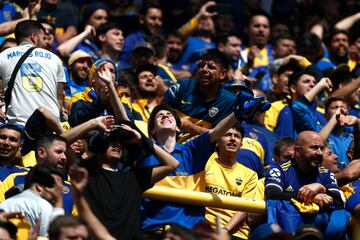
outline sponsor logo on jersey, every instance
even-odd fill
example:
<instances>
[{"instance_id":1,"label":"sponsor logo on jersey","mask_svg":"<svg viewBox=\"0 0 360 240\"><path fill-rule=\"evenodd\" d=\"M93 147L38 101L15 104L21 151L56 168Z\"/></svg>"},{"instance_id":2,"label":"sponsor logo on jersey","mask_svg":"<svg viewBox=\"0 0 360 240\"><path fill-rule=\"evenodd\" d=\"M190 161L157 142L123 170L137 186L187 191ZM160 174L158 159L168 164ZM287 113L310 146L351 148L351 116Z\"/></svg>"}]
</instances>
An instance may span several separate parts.
<instances>
[{"instance_id":1,"label":"sponsor logo on jersey","mask_svg":"<svg viewBox=\"0 0 360 240\"><path fill-rule=\"evenodd\" d=\"M275 177L280 177L281 175L281 173L279 169L273 168L275 169L271 169L270 172L270 176Z\"/></svg>"}]
</instances>

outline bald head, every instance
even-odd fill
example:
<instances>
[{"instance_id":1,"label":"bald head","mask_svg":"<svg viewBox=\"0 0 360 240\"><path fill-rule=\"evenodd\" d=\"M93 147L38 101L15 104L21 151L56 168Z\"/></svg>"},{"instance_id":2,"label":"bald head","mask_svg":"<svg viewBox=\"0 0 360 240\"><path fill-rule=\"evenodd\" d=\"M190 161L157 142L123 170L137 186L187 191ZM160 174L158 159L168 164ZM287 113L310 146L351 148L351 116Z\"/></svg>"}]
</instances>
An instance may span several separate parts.
<instances>
[{"instance_id":1,"label":"bald head","mask_svg":"<svg viewBox=\"0 0 360 240\"><path fill-rule=\"evenodd\" d=\"M305 145L306 144L310 142L308 141L314 140L321 141L319 142L324 142L322 137L318 133L311 131L302 131L298 136L295 142L296 145L301 146Z\"/></svg>"},{"instance_id":2,"label":"bald head","mask_svg":"<svg viewBox=\"0 0 360 240\"><path fill-rule=\"evenodd\" d=\"M322 137L318 133L311 131L302 131L298 136L295 142L294 157L300 169L305 172L311 171L321 166L323 159L324 142Z\"/></svg>"}]
</instances>

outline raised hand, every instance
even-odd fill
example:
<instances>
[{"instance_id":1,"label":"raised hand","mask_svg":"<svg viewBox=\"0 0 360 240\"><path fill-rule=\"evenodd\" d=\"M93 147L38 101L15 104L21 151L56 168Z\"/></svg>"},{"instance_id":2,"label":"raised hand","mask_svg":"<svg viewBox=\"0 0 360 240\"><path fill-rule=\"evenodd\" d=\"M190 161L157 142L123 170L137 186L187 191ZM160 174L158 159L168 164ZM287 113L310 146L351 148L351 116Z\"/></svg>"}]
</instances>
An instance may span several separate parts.
<instances>
[{"instance_id":1,"label":"raised hand","mask_svg":"<svg viewBox=\"0 0 360 240\"><path fill-rule=\"evenodd\" d=\"M319 84L323 86L323 87L326 91L331 92L333 87L333 85L330 79L328 78L322 78L319 82Z\"/></svg>"},{"instance_id":2,"label":"raised hand","mask_svg":"<svg viewBox=\"0 0 360 240\"><path fill-rule=\"evenodd\" d=\"M106 132L110 132L114 127L115 120L114 117L115 116L109 115L105 116L101 116L96 118L95 120L97 125L99 129Z\"/></svg>"}]
</instances>

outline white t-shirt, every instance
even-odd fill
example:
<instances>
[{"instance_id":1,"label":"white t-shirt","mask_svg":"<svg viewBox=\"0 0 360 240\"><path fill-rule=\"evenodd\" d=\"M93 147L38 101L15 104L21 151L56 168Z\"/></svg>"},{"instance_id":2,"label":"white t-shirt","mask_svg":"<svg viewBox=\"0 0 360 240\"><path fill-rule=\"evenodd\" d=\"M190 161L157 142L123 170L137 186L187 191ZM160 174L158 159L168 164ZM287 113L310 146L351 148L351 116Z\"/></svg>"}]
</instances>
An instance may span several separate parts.
<instances>
[{"instance_id":1,"label":"white t-shirt","mask_svg":"<svg viewBox=\"0 0 360 240\"><path fill-rule=\"evenodd\" d=\"M40 219L40 225L39 236L48 236L47 232L49 223L55 218L60 215L66 214L62 208L54 208L49 202L42 198L35 192L28 189L21 193L3 201L0 205L0 209L4 210L6 212L21 212L28 221L34 227L37 219Z\"/></svg>"},{"instance_id":2,"label":"white t-shirt","mask_svg":"<svg viewBox=\"0 0 360 240\"><path fill-rule=\"evenodd\" d=\"M10 122L24 125L34 110L41 106L46 106L58 119L60 114L57 100L57 83L66 83L64 72L61 60L54 54L47 50L40 48L35 48L32 52L21 66L16 76L11 101L9 105L7 115ZM4 90L6 90L13 71L20 58L32 45L27 42L16 47L10 48L0 53L0 78L3 82Z\"/></svg>"}]
</instances>

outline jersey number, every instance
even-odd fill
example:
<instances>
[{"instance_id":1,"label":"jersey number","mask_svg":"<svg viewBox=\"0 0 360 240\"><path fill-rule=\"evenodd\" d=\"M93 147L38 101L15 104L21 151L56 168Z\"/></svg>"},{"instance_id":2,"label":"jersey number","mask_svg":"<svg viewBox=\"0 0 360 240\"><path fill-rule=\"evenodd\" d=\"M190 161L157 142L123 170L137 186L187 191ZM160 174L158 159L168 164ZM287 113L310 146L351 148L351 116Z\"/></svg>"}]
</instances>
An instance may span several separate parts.
<instances>
[{"instance_id":1,"label":"jersey number","mask_svg":"<svg viewBox=\"0 0 360 240\"><path fill-rule=\"evenodd\" d=\"M23 86L27 91L32 92L38 92L42 90L43 86L43 81L39 75L37 75L41 72L41 68L42 69L40 65L36 63L25 63L21 66L20 70L22 81Z\"/></svg>"}]
</instances>

